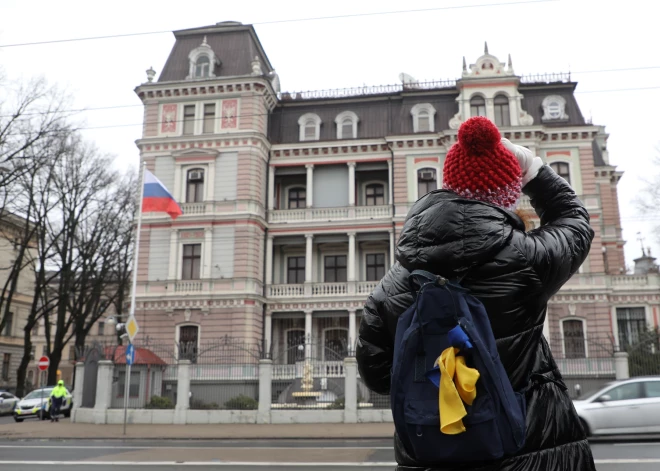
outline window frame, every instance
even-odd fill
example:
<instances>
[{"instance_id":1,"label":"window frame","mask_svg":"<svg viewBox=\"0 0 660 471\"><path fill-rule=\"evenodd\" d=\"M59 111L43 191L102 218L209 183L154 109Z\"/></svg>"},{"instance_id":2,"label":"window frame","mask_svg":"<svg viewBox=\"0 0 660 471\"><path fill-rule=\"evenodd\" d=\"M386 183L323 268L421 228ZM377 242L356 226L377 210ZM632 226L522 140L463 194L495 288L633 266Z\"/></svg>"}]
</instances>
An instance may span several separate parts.
<instances>
[{"instance_id":1,"label":"window frame","mask_svg":"<svg viewBox=\"0 0 660 471\"><path fill-rule=\"evenodd\" d=\"M285 258L285 271L286 269L285 278L285 284L302 284L305 282L306 264L306 255L287 255ZM289 276L289 271L292 269L289 265L291 259L297 259L296 266L292 268L296 271L296 280L300 279L298 272L302 270L302 281L291 282ZM299 266L300 259L302 259L302 267Z\"/></svg>"},{"instance_id":2,"label":"window frame","mask_svg":"<svg viewBox=\"0 0 660 471\"><path fill-rule=\"evenodd\" d=\"M348 253L339 253L337 254L323 254L323 283L346 283L348 276ZM337 271L343 269L345 274L345 280L338 280ZM329 268L334 270L334 276L335 280L331 281L328 280L328 270ZM335 259L335 264L332 268L327 266L327 261L330 257ZM343 267L341 265L337 266L337 258L343 257L345 261Z\"/></svg>"},{"instance_id":3,"label":"window frame","mask_svg":"<svg viewBox=\"0 0 660 471\"><path fill-rule=\"evenodd\" d=\"M98 327L97 334L99 336L104 336L105 334L105 322L101 321L97 322L97 329Z\"/></svg>"},{"instance_id":4,"label":"window frame","mask_svg":"<svg viewBox=\"0 0 660 471\"><path fill-rule=\"evenodd\" d=\"M3 355L0 378L4 381L9 381L9 377L11 368L11 353L3 353Z\"/></svg>"},{"instance_id":5,"label":"window frame","mask_svg":"<svg viewBox=\"0 0 660 471\"><path fill-rule=\"evenodd\" d=\"M182 136L188 136L195 135L196 111L196 104L183 104L182 115ZM186 110L189 110L192 109L192 114L186 114Z\"/></svg>"},{"instance_id":6,"label":"window frame","mask_svg":"<svg viewBox=\"0 0 660 471\"><path fill-rule=\"evenodd\" d=\"M198 242L196 243L182 244L181 261L181 280L186 281L194 281L201 280L202 270L202 243ZM186 261L190 259L190 278L186 277ZM198 260L198 271L197 278L193 277L194 273L194 264L195 260ZM193 254L189 255L186 254L186 247L192 247ZM199 256L195 256L195 248L199 247Z\"/></svg>"},{"instance_id":7,"label":"window frame","mask_svg":"<svg viewBox=\"0 0 660 471\"><path fill-rule=\"evenodd\" d=\"M303 142L310 141L318 141L320 138L320 128L322 123L321 119L317 114L313 113L306 113L301 116L298 120L299 130L299 141ZM315 134L313 138L307 137L306 132L307 127L312 127L313 125L315 128Z\"/></svg>"},{"instance_id":8,"label":"window frame","mask_svg":"<svg viewBox=\"0 0 660 471\"><path fill-rule=\"evenodd\" d=\"M570 162L562 160L553 160L548 164L555 172L558 175L565 179L570 186L571 184L571 176L572 170ZM568 178L558 171L555 166L559 167L561 166L565 166L568 173L567 174Z\"/></svg>"},{"instance_id":9,"label":"window frame","mask_svg":"<svg viewBox=\"0 0 660 471\"><path fill-rule=\"evenodd\" d=\"M193 79L199 79L210 78L211 68L211 59L208 54L203 53L198 55L194 62L194 74ZM206 74L199 74L200 61L206 58Z\"/></svg>"},{"instance_id":10,"label":"window frame","mask_svg":"<svg viewBox=\"0 0 660 471\"><path fill-rule=\"evenodd\" d=\"M438 183L438 169L434 167L422 167L415 169L415 177L417 193L417 199L418 199L433 191L437 190L439 188ZM420 194L420 183L421 183L420 179L422 171L433 171L435 180L425 180L423 181L428 182L435 181L435 189L426 191L424 194Z\"/></svg>"},{"instance_id":11,"label":"window frame","mask_svg":"<svg viewBox=\"0 0 660 471\"><path fill-rule=\"evenodd\" d=\"M571 316L560 320L560 331L562 342L562 354L565 359L573 359L588 358L589 354L588 350L587 335L587 324L586 319L578 317ZM565 324L567 322L573 322L573 321L581 323L582 329L582 350L584 354L583 356L569 356L569 349L567 346L567 340Z\"/></svg>"},{"instance_id":12,"label":"window frame","mask_svg":"<svg viewBox=\"0 0 660 471\"><path fill-rule=\"evenodd\" d=\"M511 127L510 102L510 98L506 94L502 93L498 93L493 99L494 115L494 122L497 127ZM498 104L498 99L502 100L504 101Z\"/></svg>"},{"instance_id":13,"label":"window frame","mask_svg":"<svg viewBox=\"0 0 660 471\"><path fill-rule=\"evenodd\" d=\"M387 273L388 267L387 253L384 251L370 251L364 253L364 257L365 269L364 273L365 281L373 282L377 282L381 280L385 275ZM370 267L369 262L369 256L378 256L382 254L383 260L383 275L379 278L371 280L369 278L369 271ZM377 269L378 265L371 265L374 267ZM377 276L377 271L375 273Z\"/></svg>"},{"instance_id":14,"label":"window frame","mask_svg":"<svg viewBox=\"0 0 660 471\"><path fill-rule=\"evenodd\" d=\"M206 172L207 173L206 168L200 167L191 167L185 169L185 203L200 203L205 201ZM190 181L190 174L197 171L198 172L202 172L202 176L201 181ZM194 195L192 199L190 197L190 191L191 185L193 185L194 191Z\"/></svg>"},{"instance_id":15,"label":"window frame","mask_svg":"<svg viewBox=\"0 0 660 471\"><path fill-rule=\"evenodd\" d=\"M419 103L412 107L411 111L411 115L413 119L413 133L435 133L435 119L436 111L434 107L429 103ZM428 123L429 125L428 130L420 130L419 123L419 118L422 113L426 114L428 118Z\"/></svg>"},{"instance_id":16,"label":"window frame","mask_svg":"<svg viewBox=\"0 0 660 471\"><path fill-rule=\"evenodd\" d=\"M212 134L216 133L217 108L218 107L216 102L206 102L202 104L202 134ZM213 113L207 113L207 107L213 107Z\"/></svg>"},{"instance_id":17,"label":"window frame","mask_svg":"<svg viewBox=\"0 0 660 471\"><path fill-rule=\"evenodd\" d=\"M197 358L199 354L200 343L201 339L201 325L195 323L188 322L177 325L176 330L176 337L175 339L177 351L177 356L181 356L181 359L186 359L191 361L191 363L196 363ZM194 351L190 354L189 352L185 351L181 352L181 333L182 329L191 327L196 328L197 334L197 339Z\"/></svg>"},{"instance_id":18,"label":"window frame","mask_svg":"<svg viewBox=\"0 0 660 471\"><path fill-rule=\"evenodd\" d=\"M642 386L645 398L654 399L660 399L660 381L656 380L644 380L646 381L642 381ZM658 389L658 395L649 395L649 391L648 386L649 384L653 384L657 385Z\"/></svg>"},{"instance_id":19,"label":"window frame","mask_svg":"<svg viewBox=\"0 0 660 471\"><path fill-rule=\"evenodd\" d=\"M337 135L337 139L356 139L358 136L357 132L358 128L359 118L355 112L349 111L344 111L336 116L335 120ZM352 126L351 127L352 136L344 136L344 126L348 125ZM350 121L347 125L346 121Z\"/></svg>"},{"instance_id":20,"label":"window frame","mask_svg":"<svg viewBox=\"0 0 660 471\"><path fill-rule=\"evenodd\" d=\"M642 319L624 319L624 321L629 322L633 321L638 324L642 322L642 329L637 332L637 342L639 342L639 336L648 330L649 325L646 306L614 306L614 321L617 331L617 340L619 349L623 351L629 346L635 345L634 343L624 344L622 341L622 335L619 317L619 310L625 310L629 312L634 309L638 309L644 314ZM625 333L626 337L629 333Z\"/></svg>"},{"instance_id":21,"label":"window frame","mask_svg":"<svg viewBox=\"0 0 660 471\"><path fill-rule=\"evenodd\" d=\"M375 181L377 182L369 182L365 183L364 188L364 206L383 206L388 204L386 195L385 182ZM368 193L370 188L375 188L379 186L382 190L382 195L369 195ZM377 197L382 197L382 204L377 204ZM369 199L374 198L374 204L369 204Z\"/></svg>"},{"instance_id":22,"label":"window frame","mask_svg":"<svg viewBox=\"0 0 660 471\"><path fill-rule=\"evenodd\" d=\"M480 94L476 94L471 96L469 101L470 111L470 117L474 117L479 116L487 117L486 98ZM473 104L477 100L481 100L483 104ZM483 114L478 114L482 106L483 108ZM477 107L477 113L476 115L473 109L473 108Z\"/></svg>"},{"instance_id":23,"label":"window frame","mask_svg":"<svg viewBox=\"0 0 660 471\"><path fill-rule=\"evenodd\" d=\"M292 185L294 186L289 186L285 188L286 194L286 209L288 210L305 209L307 200L307 191L306 186L302 185ZM292 190L298 192L298 198L291 200L291 194ZM300 206L301 199L299 193L301 190L305 192L305 196L302 200L302 206ZM294 208L291 207L291 201L297 201L298 206Z\"/></svg>"},{"instance_id":24,"label":"window frame","mask_svg":"<svg viewBox=\"0 0 660 471\"><path fill-rule=\"evenodd\" d=\"M611 393L615 390L621 388L627 387L633 385L637 385L638 397L632 398L620 399L616 399L612 398L609 402L614 402L645 399L645 389L642 385L642 381L636 381L630 383L620 384L616 385L596 397L598 399L606 395L612 397Z\"/></svg>"},{"instance_id":25,"label":"window frame","mask_svg":"<svg viewBox=\"0 0 660 471\"><path fill-rule=\"evenodd\" d=\"M3 331L0 335L3 335L7 337L13 337L15 314L13 311L9 311L5 317L5 325Z\"/></svg>"}]
</instances>

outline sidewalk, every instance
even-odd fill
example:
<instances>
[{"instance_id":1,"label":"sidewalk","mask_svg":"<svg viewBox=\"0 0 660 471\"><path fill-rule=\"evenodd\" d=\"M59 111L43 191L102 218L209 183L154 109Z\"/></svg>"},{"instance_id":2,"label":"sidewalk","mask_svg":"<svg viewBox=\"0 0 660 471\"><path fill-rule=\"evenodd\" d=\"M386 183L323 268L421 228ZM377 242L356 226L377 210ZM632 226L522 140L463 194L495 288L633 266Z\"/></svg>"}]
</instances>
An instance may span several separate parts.
<instances>
[{"instance_id":1,"label":"sidewalk","mask_svg":"<svg viewBox=\"0 0 660 471\"><path fill-rule=\"evenodd\" d=\"M393 423L327 424L256 425L248 424L190 425L127 425L127 433L123 436L123 425L74 424L67 421L54 424L49 422L33 421L19 423L0 424L0 439L152 439L205 439L209 440L220 439L367 439L392 438L394 433Z\"/></svg>"}]
</instances>

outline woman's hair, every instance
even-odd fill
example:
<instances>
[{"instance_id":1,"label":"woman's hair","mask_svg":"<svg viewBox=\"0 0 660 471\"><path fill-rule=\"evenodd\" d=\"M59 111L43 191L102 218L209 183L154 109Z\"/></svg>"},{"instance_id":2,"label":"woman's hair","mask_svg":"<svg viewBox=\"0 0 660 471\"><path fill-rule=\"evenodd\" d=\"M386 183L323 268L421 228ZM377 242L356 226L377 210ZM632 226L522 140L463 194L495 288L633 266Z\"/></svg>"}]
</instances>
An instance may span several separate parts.
<instances>
[{"instance_id":1,"label":"woman's hair","mask_svg":"<svg viewBox=\"0 0 660 471\"><path fill-rule=\"evenodd\" d=\"M525 230L528 231L532 230L534 227L532 223L530 213L526 211L519 209L515 209L515 214L519 216L523 222L525 226Z\"/></svg>"}]
</instances>

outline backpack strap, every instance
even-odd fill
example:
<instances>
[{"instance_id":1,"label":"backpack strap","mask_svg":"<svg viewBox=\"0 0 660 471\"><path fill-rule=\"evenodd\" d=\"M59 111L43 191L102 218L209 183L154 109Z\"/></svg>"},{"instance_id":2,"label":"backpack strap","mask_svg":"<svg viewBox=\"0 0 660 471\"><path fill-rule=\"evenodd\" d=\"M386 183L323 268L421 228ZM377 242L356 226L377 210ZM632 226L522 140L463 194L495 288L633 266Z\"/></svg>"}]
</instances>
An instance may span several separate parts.
<instances>
[{"instance_id":1,"label":"backpack strap","mask_svg":"<svg viewBox=\"0 0 660 471\"><path fill-rule=\"evenodd\" d=\"M433 284L440 281L445 279L429 272L424 270L415 270L409 275L408 279L410 291L415 299L419 290L424 286L429 283Z\"/></svg>"}]
</instances>

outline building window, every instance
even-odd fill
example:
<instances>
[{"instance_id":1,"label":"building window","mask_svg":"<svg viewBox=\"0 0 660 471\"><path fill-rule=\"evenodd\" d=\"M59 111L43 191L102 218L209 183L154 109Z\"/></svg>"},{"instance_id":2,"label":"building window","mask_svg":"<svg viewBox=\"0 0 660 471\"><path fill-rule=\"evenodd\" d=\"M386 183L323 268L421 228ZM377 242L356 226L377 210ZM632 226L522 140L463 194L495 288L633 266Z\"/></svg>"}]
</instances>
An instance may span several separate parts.
<instances>
[{"instance_id":1,"label":"building window","mask_svg":"<svg viewBox=\"0 0 660 471\"><path fill-rule=\"evenodd\" d=\"M186 193L186 202L192 203L193 202L200 202L204 201L204 169L192 169L187 172Z\"/></svg>"},{"instance_id":2,"label":"building window","mask_svg":"<svg viewBox=\"0 0 660 471\"><path fill-rule=\"evenodd\" d=\"M366 206L376 206L385 204L384 193L384 185L377 183L367 185L365 189L365 202Z\"/></svg>"},{"instance_id":3,"label":"building window","mask_svg":"<svg viewBox=\"0 0 660 471\"><path fill-rule=\"evenodd\" d=\"M474 96L470 101L470 117L481 116L486 116L486 108L485 99L480 96Z\"/></svg>"},{"instance_id":4,"label":"building window","mask_svg":"<svg viewBox=\"0 0 660 471\"><path fill-rule=\"evenodd\" d=\"M325 271L324 282L347 282L347 257L344 255L337 255L335 256L326 256L324 259L324 265Z\"/></svg>"},{"instance_id":5,"label":"building window","mask_svg":"<svg viewBox=\"0 0 660 471\"><path fill-rule=\"evenodd\" d=\"M367 254L366 259L366 281L378 281L382 279L385 274L385 254L381 253L377 254Z\"/></svg>"},{"instance_id":6,"label":"building window","mask_svg":"<svg viewBox=\"0 0 660 471\"><path fill-rule=\"evenodd\" d=\"M183 129L183 135L190 135L194 134L195 114L195 105L184 105Z\"/></svg>"},{"instance_id":7,"label":"building window","mask_svg":"<svg viewBox=\"0 0 660 471\"><path fill-rule=\"evenodd\" d=\"M68 359L71 361L75 361L75 345L74 347L73 345L69 347L69 354Z\"/></svg>"},{"instance_id":8,"label":"building window","mask_svg":"<svg viewBox=\"0 0 660 471\"><path fill-rule=\"evenodd\" d=\"M195 78L205 78L209 77L210 67L210 60L208 56L202 54L197 60L195 64Z\"/></svg>"},{"instance_id":9,"label":"building window","mask_svg":"<svg viewBox=\"0 0 660 471\"><path fill-rule=\"evenodd\" d=\"M633 308L617 308L616 312L619 341L619 347L623 350L640 342L640 337L647 329L645 307L635 307Z\"/></svg>"},{"instance_id":10,"label":"building window","mask_svg":"<svg viewBox=\"0 0 660 471\"><path fill-rule=\"evenodd\" d=\"M305 256L300 256L298 257L288 257L287 262L287 284L300 284L304 283L305 279Z\"/></svg>"},{"instance_id":11,"label":"building window","mask_svg":"<svg viewBox=\"0 0 660 471\"><path fill-rule=\"evenodd\" d=\"M287 350L287 364L294 364L299 361L303 361L305 353L305 334L304 330L296 330L288 330L286 334Z\"/></svg>"},{"instance_id":12,"label":"building window","mask_svg":"<svg viewBox=\"0 0 660 471\"><path fill-rule=\"evenodd\" d=\"M320 140L320 130L321 120L319 116L315 114L311 113L307 113L299 118L298 122L300 130L299 133L299 140L303 141Z\"/></svg>"},{"instance_id":13,"label":"building window","mask_svg":"<svg viewBox=\"0 0 660 471\"><path fill-rule=\"evenodd\" d=\"M104 334L104 326L105 326L104 322L98 322L98 334L99 336L103 336Z\"/></svg>"},{"instance_id":14,"label":"building window","mask_svg":"<svg viewBox=\"0 0 660 471\"><path fill-rule=\"evenodd\" d=\"M199 326L188 326L179 326L179 358L188 360L195 364L198 356L199 334Z\"/></svg>"},{"instance_id":15,"label":"building window","mask_svg":"<svg viewBox=\"0 0 660 471\"><path fill-rule=\"evenodd\" d=\"M306 189L301 187L293 188L288 190L288 209L301 209L306 207Z\"/></svg>"},{"instance_id":16,"label":"building window","mask_svg":"<svg viewBox=\"0 0 660 471\"><path fill-rule=\"evenodd\" d=\"M183 246L182 273L182 280L196 280L200 279L201 253L201 244L187 244Z\"/></svg>"},{"instance_id":17,"label":"building window","mask_svg":"<svg viewBox=\"0 0 660 471\"><path fill-rule=\"evenodd\" d=\"M437 181L436 170L431 168L424 168L417 171L418 191L418 199L430 192L437 189Z\"/></svg>"},{"instance_id":18,"label":"building window","mask_svg":"<svg viewBox=\"0 0 660 471\"><path fill-rule=\"evenodd\" d=\"M13 322L14 316L13 312L7 312L5 316L5 322L4 331L3 335L9 337L13 335Z\"/></svg>"},{"instance_id":19,"label":"building window","mask_svg":"<svg viewBox=\"0 0 660 471\"><path fill-rule=\"evenodd\" d=\"M554 162L549 165L557 174L563 178L570 184L570 168L568 163L564 162Z\"/></svg>"},{"instance_id":20,"label":"building window","mask_svg":"<svg viewBox=\"0 0 660 471\"><path fill-rule=\"evenodd\" d=\"M584 330L584 324L582 320L576 319L569 319L562 322L565 358L585 358L586 354Z\"/></svg>"},{"instance_id":21,"label":"building window","mask_svg":"<svg viewBox=\"0 0 660 471\"><path fill-rule=\"evenodd\" d=\"M210 104L204 104L203 131L206 134L210 134L214 133L215 127L215 123L216 105L212 103Z\"/></svg>"},{"instance_id":22,"label":"building window","mask_svg":"<svg viewBox=\"0 0 660 471\"><path fill-rule=\"evenodd\" d=\"M4 381L8 381L9 379L10 363L11 358L11 354L7 353L3 353L2 373L2 378Z\"/></svg>"},{"instance_id":23,"label":"building window","mask_svg":"<svg viewBox=\"0 0 660 471\"><path fill-rule=\"evenodd\" d=\"M337 127L337 139L351 139L357 137L357 127L359 119L355 113L351 111L346 111L341 113L335 118L335 122Z\"/></svg>"},{"instance_id":24,"label":"building window","mask_svg":"<svg viewBox=\"0 0 660 471\"><path fill-rule=\"evenodd\" d=\"M31 346L30 355L30 360L34 360L35 359L36 351L36 346L32 345L34 346Z\"/></svg>"},{"instance_id":25,"label":"building window","mask_svg":"<svg viewBox=\"0 0 660 471\"><path fill-rule=\"evenodd\" d=\"M436 113L435 108L430 104L426 103L424 104L416 104L411 110L411 114L413 118L413 130L415 133L422 132L434 132L434 117Z\"/></svg>"},{"instance_id":26,"label":"building window","mask_svg":"<svg viewBox=\"0 0 660 471\"><path fill-rule=\"evenodd\" d=\"M511 126L510 117L509 104L509 100L507 96L503 95L497 95L494 100L495 124L499 127L506 127Z\"/></svg>"},{"instance_id":27,"label":"building window","mask_svg":"<svg viewBox=\"0 0 660 471\"><path fill-rule=\"evenodd\" d=\"M130 376L129 393L129 398L135 398L139 397L140 381L140 371L132 371ZM125 392L126 370L122 371L119 371L118 378L118 391L117 397L123 398Z\"/></svg>"},{"instance_id":28,"label":"building window","mask_svg":"<svg viewBox=\"0 0 660 471\"><path fill-rule=\"evenodd\" d=\"M323 357L325 361L340 361L348 356L348 330L341 328L332 328L324 331L324 347Z\"/></svg>"}]
</instances>

